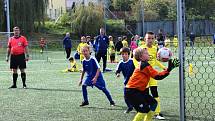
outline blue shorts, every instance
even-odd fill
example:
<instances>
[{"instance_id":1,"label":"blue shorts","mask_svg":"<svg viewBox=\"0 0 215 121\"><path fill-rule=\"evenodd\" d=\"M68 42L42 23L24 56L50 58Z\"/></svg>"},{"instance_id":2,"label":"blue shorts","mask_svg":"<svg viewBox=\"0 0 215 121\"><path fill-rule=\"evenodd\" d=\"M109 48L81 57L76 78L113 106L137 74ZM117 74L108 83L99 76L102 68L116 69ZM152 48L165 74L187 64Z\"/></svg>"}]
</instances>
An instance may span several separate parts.
<instances>
[{"instance_id":1,"label":"blue shorts","mask_svg":"<svg viewBox=\"0 0 215 121\"><path fill-rule=\"evenodd\" d=\"M96 86L102 87L106 87L106 86L105 82L103 78L98 78L95 85L94 83L93 85L93 82L91 78L86 78L82 83L82 85L91 86L91 87Z\"/></svg>"}]
</instances>

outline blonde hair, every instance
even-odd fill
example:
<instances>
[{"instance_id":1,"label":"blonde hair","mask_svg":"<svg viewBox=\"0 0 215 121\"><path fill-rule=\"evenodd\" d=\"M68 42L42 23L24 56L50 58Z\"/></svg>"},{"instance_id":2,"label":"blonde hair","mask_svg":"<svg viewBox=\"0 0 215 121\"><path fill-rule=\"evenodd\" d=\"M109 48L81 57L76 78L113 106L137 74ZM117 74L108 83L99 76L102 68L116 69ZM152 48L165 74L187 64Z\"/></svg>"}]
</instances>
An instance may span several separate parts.
<instances>
[{"instance_id":1,"label":"blonde hair","mask_svg":"<svg viewBox=\"0 0 215 121\"><path fill-rule=\"evenodd\" d=\"M141 61L141 58L144 53L144 51L148 48L143 48L140 47L136 48L133 52L134 57L137 61Z\"/></svg>"},{"instance_id":2,"label":"blonde hair","mask_svg":"<svg viewBox=\"0 0 215 121\"><path fill-rule=\"evenodd\" d=\"M82 50L86 48L86 50L87 48L90 53L90 46L88 45L86 45L82 47Z\"/></svg>"}]
</instances>

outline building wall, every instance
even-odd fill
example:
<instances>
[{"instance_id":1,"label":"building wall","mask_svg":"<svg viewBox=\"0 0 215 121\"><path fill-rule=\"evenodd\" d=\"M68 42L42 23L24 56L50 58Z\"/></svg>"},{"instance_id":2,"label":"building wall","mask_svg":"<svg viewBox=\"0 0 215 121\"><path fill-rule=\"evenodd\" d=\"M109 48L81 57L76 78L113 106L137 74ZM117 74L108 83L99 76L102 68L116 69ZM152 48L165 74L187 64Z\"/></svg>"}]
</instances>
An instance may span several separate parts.
<instances>
[{"instance_id":1,"label":"building wall","mask_svg":"<svg viewBox=\"0 0 215 121\"><path fill-rule=\"evenodd\" d=\"M47 14L50 19L56 19L66 11L66 0L49 0L49 4L47 10Z\"/></svg>"},{"instance_id":2,"label":"building wall","mask_svg":"<svg viewBox=\"0 0 215 121\"><path fill-rule=\"evenodd\" d=\"M76 5L78 5L82 3L83 2L86 4L84 5L88 5L89 2L97 3L96 4L101 2L103 0L49 0L49 4L47 9L47 13L48 17L54 20L55 20L59 17L69 9L72 7L74 1Z\"/></svg>"}]
</instances>

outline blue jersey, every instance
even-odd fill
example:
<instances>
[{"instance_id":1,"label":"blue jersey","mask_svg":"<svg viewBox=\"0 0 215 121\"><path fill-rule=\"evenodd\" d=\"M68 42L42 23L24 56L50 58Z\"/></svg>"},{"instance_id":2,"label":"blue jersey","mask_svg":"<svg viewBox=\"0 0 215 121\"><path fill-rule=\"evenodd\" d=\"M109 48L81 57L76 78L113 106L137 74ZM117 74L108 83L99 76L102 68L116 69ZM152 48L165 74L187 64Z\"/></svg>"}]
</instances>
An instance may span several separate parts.
<instances>
[{"instance_id":1,"label":"blue jersey","mask_svg":"<svg viewBox=\"0 0 215 121\"><path fill-rule=\"evenodd\" d=\"M85 58L82 63L83 65L83 72L84 70L87 74L85 81L83 83L88 86L92 86L92 80L95 76L97 71L97 69L101 68L100 67L97 60L93 57L91 55L90 59L86 60ZM105 87L105 83L101 72L100 71L98 78L96 82L96 85L99 85Z\"/></svg>"},{"instance_id":2,"label":"blue jersey","mask_svg":"<svg viewBox=\"0 0 215 121\"><path fill-rule=\"evenodd\" d=\"M116 69L116 73L120 73L122 70L122 73L124 77L124 85L126 85L129 79L133 73L133 72L135 68L134 64L132 59L128 59L128 61L124 62L122 59L118 64L118 65Z\"/></svg>"},{"instance_id":3,"label":"blue jersey","mask_svg":"<svg viewBox=\"0 0 215 121\"><path fill-rule=\"evenodd\" d=\"M64 49L65 48L72 48L71 38L69 37L65 37L63 40Z\"/></svg>"},{"instance_id":4,"label":"blue jersey","mask_svg":"<svg viewBox=\"0 0 215 121\"><path fill-rule=\"evenodd\" d=\"M107 53L107 49L109 45L109 40L107 36L103 36L99 35L96 39L95 43L94 44L95 51L101 53Z\"/></svg>"}]
</instances>

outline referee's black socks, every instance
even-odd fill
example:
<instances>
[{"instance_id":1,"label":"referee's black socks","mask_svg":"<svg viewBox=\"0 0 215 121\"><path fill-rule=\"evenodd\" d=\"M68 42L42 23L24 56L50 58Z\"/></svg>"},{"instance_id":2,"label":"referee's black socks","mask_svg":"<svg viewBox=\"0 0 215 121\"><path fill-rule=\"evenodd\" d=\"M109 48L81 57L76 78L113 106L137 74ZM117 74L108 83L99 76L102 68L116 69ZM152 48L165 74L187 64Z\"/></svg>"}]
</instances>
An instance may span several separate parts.
<instances>
[{"instance_id":1,"label":"referee's black socks","mask_svg":"<svg viewBox=\"0 0 215 121\"><path fill-rule=\"evenodd\" d=\"M25 84L26 80L26 73L21 73L22 83L23 81L23 86L26 86L26 82Z\"/></svg>"},{"instance_id":2,"label":"referee's black socks","mask_svg":"<svg viewBox=\"0 0 215 121\"><path fill-rule=\"evenodd\" d=\"M13 73L13 85L16 86L17 78L18 78L18 74L17 73Z\"/></svg>"}]
</instances>

